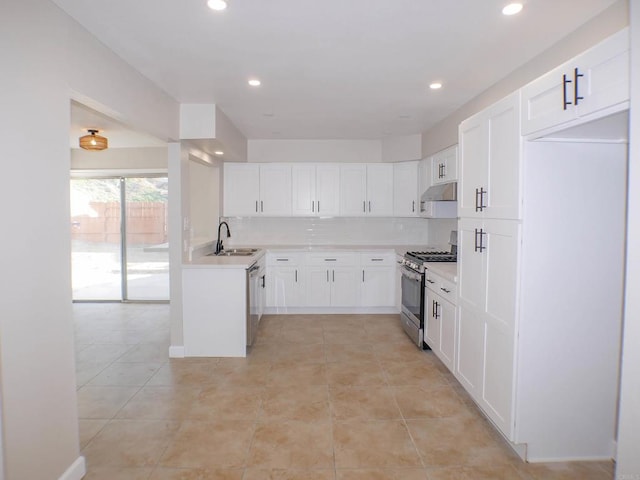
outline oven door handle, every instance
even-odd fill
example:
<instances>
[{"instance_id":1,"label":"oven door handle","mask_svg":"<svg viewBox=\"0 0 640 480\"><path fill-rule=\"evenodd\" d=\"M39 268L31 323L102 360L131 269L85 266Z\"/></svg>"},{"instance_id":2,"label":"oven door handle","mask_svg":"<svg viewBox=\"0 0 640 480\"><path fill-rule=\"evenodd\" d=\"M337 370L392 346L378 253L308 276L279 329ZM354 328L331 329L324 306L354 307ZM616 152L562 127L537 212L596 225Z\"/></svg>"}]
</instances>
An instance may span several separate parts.
<instances>
[{"instance_id":1,"label":"oven door handle","mask_svg":"<svg viewBox=\"0 0 640 480\"><path fill-rule=\"evenodd\" d=\"M422 280L423 275L410 269L405 266L401 267L401 274L409 279L419 282L423 281Z\"/></svg>"}]
</instances>

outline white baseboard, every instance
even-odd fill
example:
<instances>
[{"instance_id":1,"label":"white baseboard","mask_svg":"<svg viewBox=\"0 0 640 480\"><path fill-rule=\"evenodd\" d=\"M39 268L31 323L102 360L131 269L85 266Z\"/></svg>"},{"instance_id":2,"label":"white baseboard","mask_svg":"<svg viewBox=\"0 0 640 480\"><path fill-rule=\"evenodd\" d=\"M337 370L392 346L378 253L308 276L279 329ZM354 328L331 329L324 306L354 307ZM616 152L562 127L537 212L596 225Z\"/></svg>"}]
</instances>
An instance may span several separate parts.
<instances>
[{"instance_id":1,"label":"white baseboard","mask_svg":"<svg viewBox=\"0 0 640 480\"><path fill-rule=\"evenodd\" d=\"M86 474L86 468L85 459L83 456L79 456L63 474L59 478L59 480L81 480Z\"/></svg>"},{"instance_id":2,"label":"white baseboard","mask_svg":"<svg viewBox=\"0 0 640 480\"><path fill-rule=\"evenodd\" d=\"M170 346L169 349L169 358L184 358L185 356L185 351L184 346Z\"/></svg>"},{"instance_id":3,"label":"white baseboard","mask_svg":"<svg viewBox=\"0 0 640 480\"><path fill-rule=\"evenodd\" d=\"M339 314L397 314L401 312L395 307L265 307L264 314Z\"/></svg>"}]
</instances>

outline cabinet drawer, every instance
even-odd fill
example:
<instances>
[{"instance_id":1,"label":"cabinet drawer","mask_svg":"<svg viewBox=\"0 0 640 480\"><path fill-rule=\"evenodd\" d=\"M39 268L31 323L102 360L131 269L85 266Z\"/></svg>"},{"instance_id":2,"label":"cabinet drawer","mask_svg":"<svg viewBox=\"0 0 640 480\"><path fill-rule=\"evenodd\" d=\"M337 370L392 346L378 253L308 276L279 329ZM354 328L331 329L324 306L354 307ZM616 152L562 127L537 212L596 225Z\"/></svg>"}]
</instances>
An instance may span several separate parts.
<instances>
[{"instance_id":1,"label":"cabinet drawer","mask_svg":"<svg viewBox=\"0 0 640 480\"><path fill-rule=\"evenodd\" d=\"M427 270L425 273L426 288L437 294L454 305L456 304L456 299L457 291L456 284L443 278L436 274Z\"/></svg>"},{"instance_id":2,"label":"cabinet drawer","mask_svg":"<svg viewBox=\"0 0 640 480\"><path fill-rule=\"evenodd\" d=\"M328 266L343 265L355 265L356 254L352 253L334 252L327 251L329 252L310 254L307 258L307 263L310 265L324 265Z\"/></svg>"},{"instance_id":3,"label":"cabinet drawer","mask_svg":"<svg viewBox=\"0 0 640 480\"><path fill-rule=\"evenodd\" d=\"M396 257L395 253L383 252L378 254L374 253L360 253L360 264L363 266L390 266L395 265Z\"/></svg>"},{"instance_id":4,"label":"cabinet drawer","mask_svg":"<svg viewBox=\"0 0 640 480\"><path fill-rule=\"evenodd\" d=\"M270 266L296 266L304 264L304 254L298 253L293 253L281 252L283 253L268 252L266 256L266 264Z\"/></svg>"}]
</instances>

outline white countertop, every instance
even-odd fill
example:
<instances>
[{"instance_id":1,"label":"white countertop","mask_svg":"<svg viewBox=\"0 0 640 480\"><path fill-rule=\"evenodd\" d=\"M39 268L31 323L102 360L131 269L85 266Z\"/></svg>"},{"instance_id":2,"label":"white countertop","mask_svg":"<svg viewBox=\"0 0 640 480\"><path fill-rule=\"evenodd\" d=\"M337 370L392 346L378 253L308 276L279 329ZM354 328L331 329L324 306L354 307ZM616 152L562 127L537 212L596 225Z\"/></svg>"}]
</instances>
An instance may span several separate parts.
<instances>
[{"instance_id":1,"label":"white countertop","mask_svg":"<svg viewBox=\"0 0 640 480\"><path fill-rule=\"evenodd\" d=\"M407 251L424 249L424 246L408 245L226 245L227 249L238 248L257 248L260 250L256 254L249 256L209 256L205 254L211 252L209 247L202 249L196 250L191 261L183 262L183 267L188 268L242 268L246 269L262 257L268 251L316 252L341 250L350 251L359 251L364 253L371 252L389 251L403 256Z\"/></svg>"},{"instance_id":2,"label":"white countertop","mask_svg":"<svg viewBox=\"0 0 640 480\"><path fill-rule=\"evenodd\" d=\"M424 264L426 268L434 273L439 275L446 279L451 281L457 283L457 262L428 262Z\"/></svg>"}]
</instances>

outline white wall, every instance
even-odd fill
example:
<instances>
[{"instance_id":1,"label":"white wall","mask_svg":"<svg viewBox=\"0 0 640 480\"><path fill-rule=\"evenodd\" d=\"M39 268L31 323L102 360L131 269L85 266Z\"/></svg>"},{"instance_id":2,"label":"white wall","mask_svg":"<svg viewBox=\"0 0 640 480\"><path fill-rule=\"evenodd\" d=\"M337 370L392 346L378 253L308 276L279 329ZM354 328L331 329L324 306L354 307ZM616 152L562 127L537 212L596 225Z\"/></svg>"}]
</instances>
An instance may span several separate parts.
<instances>
[{"instance_id":1,"label":"white wall","mask_svg":"<svg viewBox=\"0 0 640 480\"><path fill-rule=\"evenodd\" d=\"M465 119L516 90L628 25L628 0L619 0L618 2L547 50L489 88L422 135L422 158L426 157L458 142L458 125Z\"/></svg>"},{"instance_id":2,"label":"white wall","mask_svg":"<svg viewBox=\"0 0 640 480\"><path fill-rule=\"evenodd\" d=\"M410 135L394 137L386 137L381 140L381 156L383 162L394 162L414 160L418 160L422 158L422 137L420 134Z\"/></svg>"},{"instance_id":3,"label":"white wall","mask_svg":"<svg viewBox=\"0 0 640 480\"><path fill-rule=\"evenodd\" d=\"M0 147L5 183L0 192L4 234L0 251L0 269L5 279L0 300L0 366L4 463L6 480L56 480L67 472L67 478L78 478L83 469L79 452L71 297L69 202L69 178L70 162L69 137L71 96L92 107L142 131L164 139L177 137L178 104L98 42L48 0L5 0L0 3L0 54L4 67L0 92ZM33 141L34 130L39 140Z\"/></svg>"},{"instance_id":4,"label":"white wall","mask_svg":"<svg viewBox=\"0 0 640 480\"><path fill-rule=\"evenodd\" d=\"M248 141L248 162L255 162L365 162L382 162L380 140L265 140L255 139Z\"/></svg>"},{"instance_id":5,"label":"white wall","mask_svg":"<svg viewBox=\"0 0 640 480\"><path fill-rule=\"evenodd\" d=\"M640 116L640 7L637 2L631 2L631 99L628 186L626 288L625 301L624 329L618 436L618 450L616 472L616 478L640 479L640 348L640 298L637 294L640 290Z\"/></svg>"},{"instance_id":6,"label":"white wall","mask_svg":"<svg viewBox=\"0 0 640 480\"><path fill-rule=\"evenodd\" d=\"M71 149L71 170L96 170L113 169L118 170L135 169L139 170L158 169L167 169L167 147L146 147L144 148L111 148L101 151L88 151L80 149Z\"/></svg>"},{"instance_id":7,"label":"white wall","mask_svg":"<svg viewBox=\"0 0 640 480\"><path fill-rule=\"evenodd\" d=\"M189 163L189 183L191 238L198 243L201 241L210 241L216 238L217 234L218 219L220 214L220 167L201 163L192 159Z\"/></svg>"}]
</instances>

